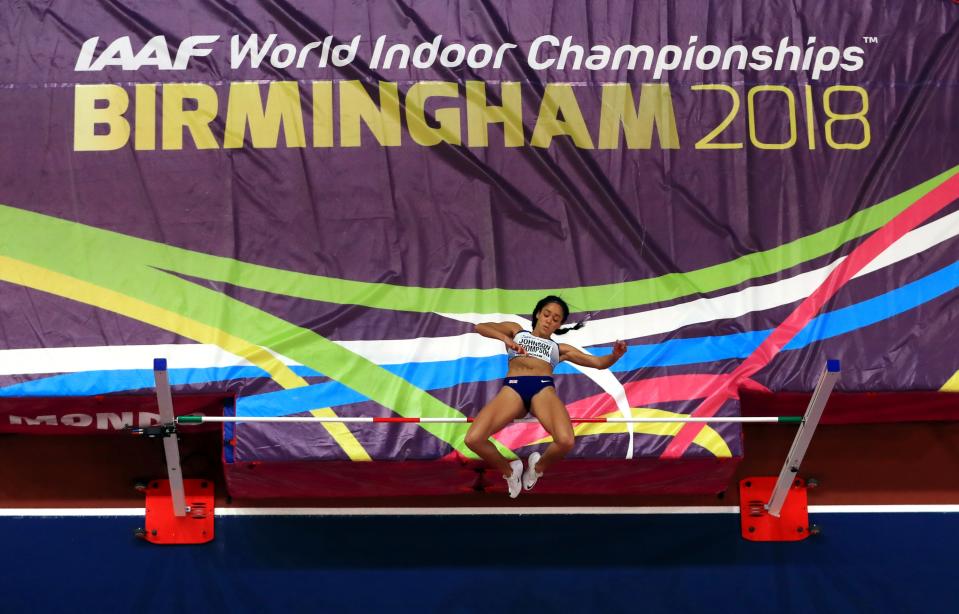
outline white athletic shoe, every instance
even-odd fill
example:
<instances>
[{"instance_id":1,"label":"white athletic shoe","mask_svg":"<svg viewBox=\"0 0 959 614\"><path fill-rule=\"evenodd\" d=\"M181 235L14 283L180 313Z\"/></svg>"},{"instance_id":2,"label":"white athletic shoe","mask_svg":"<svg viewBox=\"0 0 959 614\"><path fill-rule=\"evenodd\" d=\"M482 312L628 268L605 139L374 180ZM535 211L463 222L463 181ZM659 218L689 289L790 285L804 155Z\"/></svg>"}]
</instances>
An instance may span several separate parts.
<instances>
[{"instance_id":1,"label":"white athletic shoe","mask_svg":"<svg viewBox=\"0 0 959 614\"><path fill-rule=\"evenodd\" d=\"M521 486L523 474L523 465L521 460L518 459L510 462L512 473L509 477L504 476L508 486L509 494L510 498L518 498L522 488Z\"/></svg>"},{"instance_id":2,"label":"white athletic shoe","mask_svg":"<svg viewBox=\"0 0 959 614\"><path fill-rule=\"evenodd\" d=\"M525 490L531 490L535 485L539 477L542 477L542 473L536 471L535 467L542 456L537 452L533 452L528 458L527 463L527 467L523 474L523 486Z\"/></svg>"}]
</instances>

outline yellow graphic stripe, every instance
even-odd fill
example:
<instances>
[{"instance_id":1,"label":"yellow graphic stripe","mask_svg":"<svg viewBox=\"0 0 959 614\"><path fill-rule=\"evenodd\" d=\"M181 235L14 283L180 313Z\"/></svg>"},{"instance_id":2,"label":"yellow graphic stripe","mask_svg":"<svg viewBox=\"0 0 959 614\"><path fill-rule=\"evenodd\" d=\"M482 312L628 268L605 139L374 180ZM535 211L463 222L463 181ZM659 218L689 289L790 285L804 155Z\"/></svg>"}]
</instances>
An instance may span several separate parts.
<instances>
[{"instance_id":1,"label":"yellow graphic stripe","mask_svg":"<svg viewBox=\"0 0 959 614\"><path fill-rule=\"evenodd\" d=\"M264 370L283 388L295 388L309 385L306 381L297 375L266 349L211 326L145 302L99 286L9 257L0 256L0 280L46 292L114 312L178 334L198 342L216 345L229 352L242 357ZM328 428L334 438L354 460L369 460L369 457L351 434L342 440L333 430ZM355 458L357 446L363 452Z\"/></svg>"},{"instance_id":2,"label":"yellow graphic stripe","mask_svg":"<svg viewBox=\"0 0 959 614\"><path fill-rule=\"evenodd\" d=\"M671 437L677 435L684 423L640 423L631 425L622 423L579 423L574 426L574 432L577 436L611 434L623 434L627 432L630 425L634 433ZM715 457L728 458L732 456L727 444L719 434L711 427L706 425L694 439L694 443L713 453ZM669 418L684 417L687 415L653 408L631 408L631 417L636 418ZM552 438L548 436L537 441L532 442L526 445L534 445L542 443L551 442ZM621 412L615 411L601 417L622 417Z\"/></svg>"},{"instance_id":3,"label":"yellow graphic stripe","mask_svg":"<svg viewBox=\"0 0 959 614\"><path fill-rule=\"evenodd\" d=\"M234 354L242 357L268 372L273 379L284 388L307 386L307 382L297 375L267 350L216 328L148 303L90 283L24 262L0 255L0 279L64 297L114 312L178 334L202 343L214 344Z\"/></svg>"},{"instance_id":4,"label":"yellow graphic stripe","mask_svg":"<svg viewBox=\"0 0 959 614\"><path fill-rule=\"evenodd\" d=\"M344 423L321 423L352 460L371 461L372 459L367 452ZM312 415L318 417L336 417L335 412L330 408L309 410Z\"/></svg>"},{"instance_id":5,"label":"yellow graphic stripe","mask_svg":"<svg viewBox=\"0 0 959 614\"><path fill-rule=\"evenodd\" d=\"M959 392L959 370L954 375L947 380L940 390L944 392Z\"/></svg>"}]
</instances>

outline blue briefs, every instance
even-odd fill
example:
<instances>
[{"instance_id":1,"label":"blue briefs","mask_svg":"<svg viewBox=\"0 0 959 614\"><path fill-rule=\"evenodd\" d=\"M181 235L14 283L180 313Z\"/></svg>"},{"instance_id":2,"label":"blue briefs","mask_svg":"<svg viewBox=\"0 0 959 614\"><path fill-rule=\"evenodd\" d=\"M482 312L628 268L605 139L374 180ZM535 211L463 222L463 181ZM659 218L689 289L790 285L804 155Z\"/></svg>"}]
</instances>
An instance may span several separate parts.
<instances>
[{"instance_id":1,"label":"blue briefs","mask_svg":"<svg viewBox=\"0 0 959 614\"><path fill-rule=\"evenodd\" d=\"M529 412L532 398L544 388L554 386L553 378L549 376L509 376L504 381L504 385L516 391L520 396L524 404L525 409Z\"/></svg>"}]
</instances>

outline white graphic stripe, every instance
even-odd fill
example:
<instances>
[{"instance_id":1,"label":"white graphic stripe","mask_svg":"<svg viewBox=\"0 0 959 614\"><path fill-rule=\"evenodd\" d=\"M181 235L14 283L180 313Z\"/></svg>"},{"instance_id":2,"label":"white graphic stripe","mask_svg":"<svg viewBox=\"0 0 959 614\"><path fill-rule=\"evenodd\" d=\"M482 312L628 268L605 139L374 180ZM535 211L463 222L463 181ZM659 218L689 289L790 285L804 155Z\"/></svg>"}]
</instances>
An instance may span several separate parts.
<instances>
[{"instance_id":1,"label":"white graphic stripe","mask_svg":"<svg viewBox=\"0 0 959 614\"><path fill-rule=\"evenodd\" d=\"M718 297L698 299L679 304L633 314L593 320L584 329L568 333L561 341L580 347L608 344L619 339L635 339L669 332L688 325L732 318L793 303L809 296L841 261L840 259L816 270L798 274L788 279L750 287ZM152 369L153 357L167 357L171 368L191 368L252 366L249 362L214 346L195 344L154 345L0 350L0 375L62 373L97 370ZM459 358L496 356L503 353L503 344L469 332L465 335L395 340L340 341L340 345L378 364L385 365L455 360ZM959 210L907 233L856 274L857 278L894 264L959 235ZM528 326L528 321L511 314L440 314L463 322L512 321ZM285 364L296 366L294 361L280 357Z\"/></svg>"}]
</instances>

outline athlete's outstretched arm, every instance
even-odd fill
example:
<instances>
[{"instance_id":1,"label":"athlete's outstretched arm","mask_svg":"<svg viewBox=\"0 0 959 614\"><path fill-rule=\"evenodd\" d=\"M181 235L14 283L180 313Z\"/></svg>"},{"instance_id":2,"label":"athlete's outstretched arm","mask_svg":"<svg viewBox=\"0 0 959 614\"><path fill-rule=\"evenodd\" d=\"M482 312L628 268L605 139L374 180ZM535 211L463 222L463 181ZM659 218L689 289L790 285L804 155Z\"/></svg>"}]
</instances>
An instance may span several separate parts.
<instances>
[{"instance_id":1,"label":"athlete's outstretched arm","mask_svg":"<svg viewBox=\"0 0 959 614\"><path fill-rule=\"evenodd\" d=\"M581 366L589 367L599 369L608 369L620 359L626 352L626 342L617 340L613 347L612 353L604 356L595 356L584 352L573 346L566 344L559 344L560 354L560 361L568 361Z\"/></svg>"}]
</instances>

